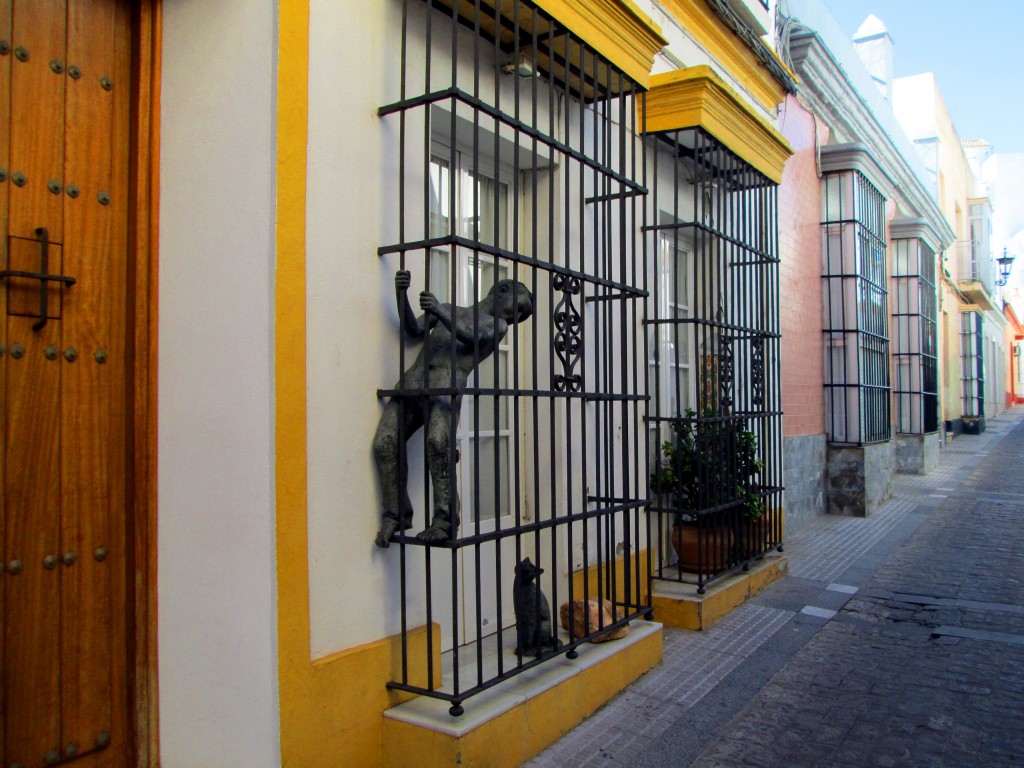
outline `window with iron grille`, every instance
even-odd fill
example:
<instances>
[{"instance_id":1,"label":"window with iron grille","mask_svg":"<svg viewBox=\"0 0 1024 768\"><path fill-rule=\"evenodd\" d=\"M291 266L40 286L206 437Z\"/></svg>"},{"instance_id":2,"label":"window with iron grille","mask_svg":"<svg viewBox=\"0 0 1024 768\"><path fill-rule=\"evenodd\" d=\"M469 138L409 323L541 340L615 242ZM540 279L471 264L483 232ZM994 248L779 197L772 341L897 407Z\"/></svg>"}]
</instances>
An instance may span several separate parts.
<instances>
[{"instance_id":1,"label":"window with iron grille","mask_svg":"<svg viewBox=\"0 0 1024 768\"><path fill-rule=\"evenodd\" d=\"M848 170L825 173L822 179L823 326L825 338L825 362L826 427L829 442L842 445L860 445L888 440L891 436L888 316L885 262L885 198L860 171Z\"/></svg>"},{"instance_id":2,"label":"window with iron grille","mask_svg":"<svg viewBox=\"0 0 1024 768\"><path fill-rule=\"evenodd\" d=\"M979 418L985 416L985 388L983 338L983 315L978 311L963 311L961 315L961 359L962 381L962 417L967 418Z\"/></svg>"},{"instance_id":3,"label":"window with iron grille","mask_svg":"<svg viewBox=\"0 0 1024 768\"><path fill-rule=\"evenodd\" d=\"M926 434L938 431L937 332L937 303L935 279L935 253L919 237L893 240L893 287L894 293L893 330L893 352L895 371L895 398L897 431L902 434Z\"/></svg>"},{"instance_id":4,"label":"window with iron grille","mask_svg":"<svg viewBox=\"0 0 1024 768\"><path fill-rule=\"evenodd\" d=\"M777 205L776 184L699 127L654 133L648 138L654 170L651 235L654 260L647 342L654 402L649 426L654 464L652 518L659 557L653 575L658 579L695 583L702 594L706 583L729 573L781 545L781 449L781 414L779 396L779 313Z\"/></svg>"},{"instance_id":5,"label":"window with iron grille","mask_svg":"<svg viewBox=\"0 0 1024 768\"><path fill-rule=\"evenodd\" d=\"M393 229L377 252L412 285L406 290L430 292L419 301L430 318L401 321L428 339L423 347L396 347L398 368L417 371L378 393L398 425L399 509L390 515L402 523L386 543L399 561L403 675L388 687L448 700L455 716L468 698L511 677L647 613L646 498L649 472L643 418L647 408L646 367L638 340L646 291L642 239L644 146L637 136L644 109L641 88L578 36L529 0L463 2L402 0L402 47L396 99L378 110L394 153ZM409 632L423 625L439 624L441 649L428 632L424 660L410 659ZM528 557L536 572L526 605L516 595L517 570ZM542 597L551 609L554 637L539 618ZM427 669L426 684L415 684L409 667ZM584 610L590 600L604 601L605 611ZM566 630L557 626L562 605L567 605ZM443 650L441 685L434 655ZM509 298L511 310L501 317L502 294Z\"/></svg>"}]
</instances>

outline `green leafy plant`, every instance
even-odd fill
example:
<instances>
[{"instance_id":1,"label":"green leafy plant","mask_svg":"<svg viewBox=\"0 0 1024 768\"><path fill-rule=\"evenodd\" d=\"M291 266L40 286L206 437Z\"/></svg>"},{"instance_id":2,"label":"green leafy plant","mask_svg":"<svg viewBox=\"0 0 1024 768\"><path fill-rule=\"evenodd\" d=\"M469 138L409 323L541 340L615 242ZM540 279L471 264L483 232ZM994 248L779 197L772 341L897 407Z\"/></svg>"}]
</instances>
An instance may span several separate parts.
<instances>
[{"instance_id":1,"label":"green leafy plant","mask_svg":"<svg viewBox=\"0 0 1024 768\"><path fill-rule=\"evenodd\" d=\"M743 420L719 417L713 412L707 412L706 418L698 419L695 411L687 410L682 417L671 420L672 439L663 443L651 480L652 491L670 496L672 505L676 510L677 522L693 522L698 514L710 510L741 509L744 516L750 519L758 519L764 513L764 502L759 493L760 485L757 479L765 465L758 457L757 436L747 428Z\"/></svg>"}]
</instances>

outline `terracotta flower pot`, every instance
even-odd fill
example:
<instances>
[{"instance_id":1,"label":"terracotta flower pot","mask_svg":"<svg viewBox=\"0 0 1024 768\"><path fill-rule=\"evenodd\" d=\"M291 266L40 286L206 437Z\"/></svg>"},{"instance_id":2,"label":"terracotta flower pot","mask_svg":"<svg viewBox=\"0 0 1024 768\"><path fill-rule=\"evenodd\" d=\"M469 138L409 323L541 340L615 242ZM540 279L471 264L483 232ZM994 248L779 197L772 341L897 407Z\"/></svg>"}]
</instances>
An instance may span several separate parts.
<instances>
[{"instance_id":1,"label":"terracotta flower pot","mask_svg":"<svg viewBox=\"0 0 1024 768\"><path fill-rule=\"evenodd\" d=\"M679 564L682 570L691 573L703 572L709 574L726 567L732 542L732 534L727 527L719 525L698 527L691 525L675 524L672 530L672 545L679 559ZM703 550L698 547L698 529L703 533Z\"/></svg>"}]
</instances>

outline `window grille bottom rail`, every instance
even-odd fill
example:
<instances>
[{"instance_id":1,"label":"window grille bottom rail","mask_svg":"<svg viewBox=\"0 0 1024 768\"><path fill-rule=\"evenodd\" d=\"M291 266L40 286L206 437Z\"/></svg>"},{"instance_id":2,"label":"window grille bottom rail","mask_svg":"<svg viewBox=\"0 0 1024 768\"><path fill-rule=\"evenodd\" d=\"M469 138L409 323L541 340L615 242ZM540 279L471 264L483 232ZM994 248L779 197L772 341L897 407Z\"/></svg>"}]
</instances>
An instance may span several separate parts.
<instances>
[{"instance_id":1,"label":"window grille bottom rail","mask_svg":"<svg viewBox=\"0 0 1024 768\"><path fill-rule=\"evenodd\" d=\"M698 587L698 594L704 594L706 587L714 583L739 572L748 571L752 564L761 561L774 551L784 552L784 541L777 541L756 554L752 554L730 566L719 570L697 573L682 570L677 564L657 568L652 575L652 580L681 584L686 584Z\"/></svg>"},{"instance_id":2,"label":"window grille bottom rail","mask_svg":"<svg viewBox=\"0 0 1024 768\"><path fill-rule=\"evenodd\" d=\"M599 637L628 625L631 621L649 619L652 612L651 606L635 606L632 612L620 619L596 628L586 636L566 639L570 634L564 630L560 630L559 635L564 644L557 649L527 661L527 657L516 655L520 663L476 684L471 687L456 691L445 690L441 688L429 688L396 681L386 683L387 688L446 701L453 705L449 713L456 717L464 713L462 704L475 696L536 667L562 656L572 659L578 657L577 649L589 643L595 638ZM503 630L503 634L515 638L515 626Z\"/></svg>"}]
</instances>

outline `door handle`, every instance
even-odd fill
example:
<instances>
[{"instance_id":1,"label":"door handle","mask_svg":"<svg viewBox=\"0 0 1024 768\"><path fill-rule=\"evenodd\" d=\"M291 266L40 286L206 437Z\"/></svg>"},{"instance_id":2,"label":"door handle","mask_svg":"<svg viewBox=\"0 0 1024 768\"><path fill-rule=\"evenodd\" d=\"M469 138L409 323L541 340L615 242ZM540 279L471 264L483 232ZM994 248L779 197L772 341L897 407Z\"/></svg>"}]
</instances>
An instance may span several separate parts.
<instances>
[{"instance_id":1,"label":"door handle","mask_svg":"<svg viewBox=\"0 0 1024 768\"><path fill-rule=\"evenodd\" d=\"M16 277L39 280L40 296L40 302L39 319L33 324L32 329L37 332L47 324L48 316L48 301L47 282L54 282L60 283L70 287L76 283L76 279L68 276L48 274L49 242L47 228L38 228L34 231L40 238L40 272L34 272L19 270L0 270L0 278Z\"/></svg>"}]
</instances>

